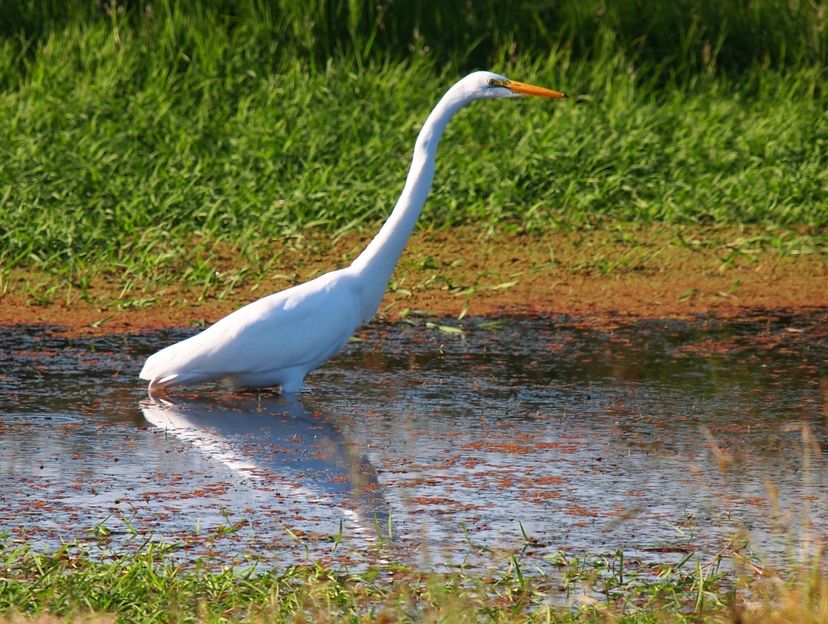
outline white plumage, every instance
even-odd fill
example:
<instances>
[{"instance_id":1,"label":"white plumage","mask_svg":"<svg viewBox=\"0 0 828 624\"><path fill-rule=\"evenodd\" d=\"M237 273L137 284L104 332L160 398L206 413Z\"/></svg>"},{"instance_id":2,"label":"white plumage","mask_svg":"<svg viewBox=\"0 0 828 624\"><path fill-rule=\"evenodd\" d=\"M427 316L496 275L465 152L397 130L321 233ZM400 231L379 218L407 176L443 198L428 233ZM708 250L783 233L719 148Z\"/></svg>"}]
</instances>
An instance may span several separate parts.
<instances>
[{"instance_id":1,"label":"white plumage","mask_svg":"<svg viewBox=\"0 0 828 624\"><path fill-rule=\"evenodd\" d=\"M461 108L475 99L529 95L558 98L565 97L563 93L512 81L491 72L474 72L454 85L432 111L418 136L406 184L390 217L362 254L349 267L328 273L308 282L257 300L226 316L199 334L165 348L148 358L139 376L149 382L149 391L169 386L223 380L237 387L257 387L280 386L283 392L295 392L300 389L305 375L339 351L358 327L372 318L378 308L388 282L419 215L431 185L438 142L449 119Z\"/></svg>"}]
</instances>

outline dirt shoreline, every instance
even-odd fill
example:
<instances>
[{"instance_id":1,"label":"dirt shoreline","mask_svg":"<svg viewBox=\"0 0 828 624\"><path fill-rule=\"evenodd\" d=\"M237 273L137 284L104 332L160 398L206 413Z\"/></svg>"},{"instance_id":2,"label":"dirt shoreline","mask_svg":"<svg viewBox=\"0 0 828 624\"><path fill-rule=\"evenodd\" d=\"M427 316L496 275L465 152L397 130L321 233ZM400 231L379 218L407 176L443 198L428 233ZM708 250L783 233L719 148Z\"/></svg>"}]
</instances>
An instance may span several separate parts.
<instances>
[{"instance_id":1,"label":"dirt shoreline","mask_svg":"<svg viewBox=\"0 0 828 624\"><path fill-rule=\"evenodd\" d=\"M828 308L828 262L824 253L780 253L753 245L743 230L690 231L654 226L603 231L550 233L542 236L511 234L485 235L471 228L415 233L399 264L377 316L390 321L415 311L434 316L568 315L598 322L619 322L650 318L690 318L705 314L723 318L770 313L802 314ZM38 276L12 272L5 292L0 298L0 325L35 324L64 327L73 334L109 334L208 324L246 303L350 262L370 237L353 235L331 243L328 236L318 236L273 244L276 271L258 283L242 283L227 296L217 298L224 285L218 285L213 292L179 286L173 280L128 291L114 278L94 280L86 301L69 286L44 301L30 295ZM239 265L239 258L230 253L214 259L219 272Z\"/></svg>"}]
</instances>

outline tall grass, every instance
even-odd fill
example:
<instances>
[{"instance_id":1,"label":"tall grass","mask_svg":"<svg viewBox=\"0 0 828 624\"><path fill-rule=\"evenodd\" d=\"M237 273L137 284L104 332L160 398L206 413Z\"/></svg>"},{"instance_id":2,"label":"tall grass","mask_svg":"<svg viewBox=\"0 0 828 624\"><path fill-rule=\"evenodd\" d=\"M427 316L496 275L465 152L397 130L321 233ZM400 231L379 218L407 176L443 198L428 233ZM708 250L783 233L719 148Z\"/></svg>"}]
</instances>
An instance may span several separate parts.
<instances>
[{"instance_id":1,"label":"tall grass","mask_svg":"<svg viewBox=\"0 0 828 624\"><path fill-rule=\"evenodd\" d=\"M828 224L828 121L825 114L825 4L814 2L691 3L607 4L565 2L514 11L509 3L439 3L427 10L410 3L197 3L179 2L68 4L34 1L0 3L0 240L0 261L5 267L30 266L73 273L95 267L142 274L180 274L202 250L222 241L250 258L270 239L317 223L336 231L378 222L388 214L404 179L413 139L429 108L465 67L483 65L573 93L567 103L501 102L479 104L453 122L440 152L434 192L422 219L439 226L467 223L534 230L598 219L805 226L817 232Z\"/></svg>"},{"instance_id":2,"label":"tall grass","mask_svg":"<svg viewBox=\"0 0 828 624\"><path fill-rule=\"evenodd\" d=\"M607 41L644 61L684 75L716 65L736 71L753 66L825 65L828 60L828 6L823 0L746 0L649 2L645 0L565 0L518 4L496 0L453 0L436 3L340 0L232 2L228 0L206 3L189 0L106 0L99 2L44 0L11 0L0 5L0 37L18 39L23 47L37 48L48 35L76 22L110 22L114 28L154 34L168 30L171 16L186 16L200 33L219 27L265 61L299 56L324 64L332 55L354 55L362 60L382 58L389 53L399 59L414 51L432 54L438 61L487 66L501 50L533 54L561 46L572 50L577 58L599 59Z\"/></svg>"}]
</instances>

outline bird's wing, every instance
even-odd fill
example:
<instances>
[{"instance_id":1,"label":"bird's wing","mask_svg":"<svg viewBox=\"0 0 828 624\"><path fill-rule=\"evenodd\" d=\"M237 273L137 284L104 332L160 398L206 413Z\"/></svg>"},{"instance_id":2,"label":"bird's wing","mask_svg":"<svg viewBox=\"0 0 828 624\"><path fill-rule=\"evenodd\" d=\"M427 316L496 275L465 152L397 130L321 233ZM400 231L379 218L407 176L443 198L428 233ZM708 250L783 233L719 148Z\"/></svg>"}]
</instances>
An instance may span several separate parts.
<instances>
[{"instance_id":1,"label":"bird's wing","mask_svg":"<svg viewBox=\"0 0 828 624\"><path fill-rule=\"evenodd\" d=\"M220 377L316 365L340 349L359 324L358 300L352 276L344 270L326 274L306 283L260 299L230 314L199 334L162 350L150 357L141 373L143 379L157 379L174 374L204 377Z\"/></svg>"}]
</instances>

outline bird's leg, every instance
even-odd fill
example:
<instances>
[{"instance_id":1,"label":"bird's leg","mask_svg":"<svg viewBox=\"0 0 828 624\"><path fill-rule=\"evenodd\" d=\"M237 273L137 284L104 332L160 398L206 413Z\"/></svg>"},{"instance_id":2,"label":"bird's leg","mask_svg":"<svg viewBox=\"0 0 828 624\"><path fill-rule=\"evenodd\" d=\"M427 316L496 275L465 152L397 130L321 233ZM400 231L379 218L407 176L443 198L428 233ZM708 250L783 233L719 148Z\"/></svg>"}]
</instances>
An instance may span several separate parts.
<instances>
[{"instance_id":1,"label":"bird's leg","mask_svg":"<svg viewBox=\"0 0 828 624\"><path fill-rule=\"evenodd\" d=\"M280 385L281 394L291 394L299 392L301 390L305 374L305 370L293 369L285 378Z\"/></svg>"}]
</instances>

